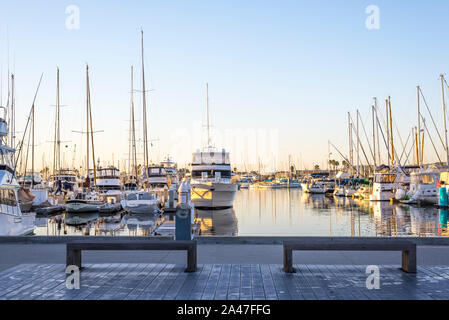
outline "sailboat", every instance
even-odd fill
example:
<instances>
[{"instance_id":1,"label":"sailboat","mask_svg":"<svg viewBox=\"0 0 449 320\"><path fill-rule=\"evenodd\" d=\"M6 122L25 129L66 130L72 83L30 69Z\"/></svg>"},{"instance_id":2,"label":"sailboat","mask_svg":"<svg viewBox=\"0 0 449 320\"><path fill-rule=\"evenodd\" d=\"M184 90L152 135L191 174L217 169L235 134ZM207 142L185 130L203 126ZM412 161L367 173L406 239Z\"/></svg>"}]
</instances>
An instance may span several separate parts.
<instances>
[{"instance_id":1,"label":"sailboat","mask_svg":"<svg viewBox=\"0 0 449 320\"><path fill-rule=\"evenodd\" d=\"M208 83L206 89L207 137L207 145L202 152L198 150L197 152L193 153L193 160L191 166L191 199L196 208L217 209L223 209L232 207L235 196L238 186L230 181L232 176L229 153L222 149L222 151L216 151L212 146L210 136L209 113Z\"/></svg>"},{"instance_id":2,"label":"sailboat","mask_svg":"<svg viewBox=\"0 0 449 320\"><path fill-rule=\"evenodd\" d=\"M104 205L104 201L101 200L94 188L96 183L96 169L94 147L91 106L90 94L89 73L88 65L86 65L86 127L87 129L85 133L87 138L86 143L86 177L84 187L84 192L79 192L71 196L66 202L66 206L67 212L74 212L78 213L91 212L96 212ZM90 184L89 172L90 152L90 141L92 145L93 179L93 188Z\"/></svg>"},{"instance_id":3,"label":"sailboat","mask_svg":"<svg viewBox=\"0 0 449 320\"><path fill-rule=\"evenodd\" d=\"M143 29L141 32L141 55L142 77L142 92L143 114L143 145L144 163L142 175L141 174L142 180L143 190L137 190L140 188L136 188L126 191L122 196L121 205L124 210L131 213L140 214L152 214L158 212L160 201L160 199L154 191L153 193L150 183L149 174L152 167L149 167L148 148L147 122L146 101L145 77L144 64ZM133 92L133 69L131 66L131 132L130 151L133 164L134 175L137 176L136 150L135 141L134 111Z\"/></svg>"},{"instance_id":4,"label":"sailboat","mask_svg":"<svg viewBox=\"0 0 449 320\"><path fill-rule=\"evenodd\" d=\"M17 161L15 157L15 147L7 145L8 135L10 139L10 143L14 144L14 126L8 129L7 116L7 111L12 109L12 105L8 105L8 109L0 105L0 110L3 110L3 115L0 115L0 151L1 155L0 159L0 235L16 236L29 234L34 231L35 214L22 213L19 202L19 194L20 186L17 179L16 172ZM31 112L35 111L34 110L34 104L41 81L42 75L34 97ZM26 126L25 133L26 133L31 115L31 113ZM23 149L23 138L19 149Z\"/></svg>"}]
</instances>

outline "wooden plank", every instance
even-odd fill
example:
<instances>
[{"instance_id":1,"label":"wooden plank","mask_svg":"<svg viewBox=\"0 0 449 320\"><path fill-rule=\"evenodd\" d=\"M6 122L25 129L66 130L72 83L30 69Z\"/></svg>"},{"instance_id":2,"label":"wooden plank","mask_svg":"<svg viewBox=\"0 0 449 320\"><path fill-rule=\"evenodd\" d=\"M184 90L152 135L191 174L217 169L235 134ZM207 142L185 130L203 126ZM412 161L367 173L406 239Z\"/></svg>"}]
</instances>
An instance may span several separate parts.
<instances>
[{"instance_id":1,"label":"wooden plank","mask_svg":"<svg viewBox=\"0 0 449 320\"><path fill-rule=\"evenodd\" d=\"M268 265L264 264L263 263L260 267L262 278L263 285L267 301L268 300L277 300L278 298L273 280L272 278L270 269Z\"/></svg>"},{"instance_id":2,"label":"wooden plank","mask_svg":"<svg viewBox=\"0 0 449 320\"><path fill-rule=\"evenodd\" d=\"M241 285L240 296L240 300L252 300L253 298L252 288L251 275L251 269L250 265L246 264L242 264L241 267Z\"/></svg>"},{"instance_id":3,"label":"wooden plank","mask_svg":"<svg viewBox=\"0 0 449 320\"><path fill-rule=\"evenodd\" d=\"M161 300L168 294L171 287L174 287L170 295L176 296L176 293L182 285L183 280L180 276L185 274L184 269L181 265L174 265L170 271L165 278L162 286L153 294L152 299L155 300ZM169 299L171 298L166 298Z\"/></svg>"},{"instance_id":4,"label":"wooden plank","mask_svg":"<svg viewBox=\"0 0 449 320\"><path fill-rule=\"evenodd\" d=\"M273 265L271 264L269 265L273 281L274 282L277 295L280 300L291 300L292 298L284 282L283 276L285 275L285 274L282 269L282 268L284 268L279 265Z\"/></svg>"},{"instance_id":5,"label":"wooden plank","mask_svg":"<svg viewBox=\"0 0 449 320\"><path fill-rule=\"evenodd\" d=\"M240 264L232 264L231 267L231 271L229 285L228 290L227 299L232 300L238 300L240 299L241 279L241 268Z\"/></svg>"},{"instance_id":6,"label":"wooden plank","mask_svg":"<svg viewBox=\"0 0 449 320\"><path fill-rule=\"evenodd\" d=\"M199 265L196 273L185 273L187 277L185 281L177 294L176 299L177 300L187 300L195 286L196 283L201 277L205 273L210 271L202 265Z\"/></svg>"},{"instance_id":7,"label":"wooden plank","mask_svg":"<svg viewBox=\"0 0 449 320\"><path fill-rule=\"evenodd\" d=\"M214 298L218 283L222 267L222 265L220 264L213 264L211 272L203 293L201 300L211 300Z\"/></svg>"},{"instance_id":8,"label":"wooden plank","mask_svg":"<svg viewBox=\"0 0 449 320\"><path fill-rule=\"evenodd\" d=\"M30 288L34 288L40 284L47 279L46 272L53 269L58 269L59 265L45 264L39 266L35 269L26 274L23 275L19 281L14 281L10 287L4 291L0 293L0 300L11 299L24 299L30 292Z\"/></svg>"},{"instance_id":9,"label":"wooden plank","mask_svg":"<svg viewBox=\"0 0 449 320\"><path fill-rule=\"evenodd\" d=\"M266 298L265 292L263 284L263 281L260 269L260 266L257 264L251 264L251 283L253 295L253 299L256 300L265 300Z\"/></svg>"},{"instance_id":10,"label":"wooden plank","mask_svg":"<svg viewBox=\"0 0 449 320\"><path fill-rule=\"evenodd\" d=\"M153 264L148 264L139 276L140 281L131 291L125 298L127 300L135 300L139 298L145 291L147 287L151 286L153 282L164 268L166 264L155 263L151 263Z\"/></svg>"},{"instance_id":11,"label":"wooden plank","mask_svg":"<svg viewBox=\"0 0 449 320\"><path fill-rule=\"evenodd\" d=\"M217 287L214 298L216 300L226 300L227 298L229 286L231 275L231 265L229 264L223 264L219 279L217 285Z\"/></svg>"},{"instance_id":12,"label":"wooden plank","mask_svg":"<svg viewBox=\"0 0 449 320\"><path fill-rule=\"evenodd\" d=\"M190 300L200 300L202 296L208 280L210 275L212 271L212 265L210 264L204 264L203 267L204 272L201 273L201 275L193 288L189 297L187 298Z\"/></svg>"},{"instance_id":13,"label":"wooden plank","mask_svg":"<svg viewBox=\"0 0 449 320\"><path fill-rule=\"evenodd\" d=\"M175 265L173 264L166 264L162 270L154 280L153 282L152 280L151 286L148 286L144 291L138 298L138 300L153 300L158 295L158 291L160 291L164 289L165 284L165 280L175 267Z\"/></svg>"},{"instance_id":14,"label":"wooden plank","mask_svg":"<svg viewBox=\"0 0 449 320\"><path fill-rule=\"evenodd\" d=\"M134 283L134 279L140 268L142 268L144 264L131 264L126 267L122 269L120 273L116 277L120 279L116 284L103 294L102 296L98 297L98 300L118 300L122 299L128 295L129 291L129 283Z\"/></svg>"},{"instance_id":15,"label":"wooden plank","mask_svg":"<svg viewBox=\"0 0 449 320\"><path fill-rule=\"evenodd\" d=\"M164 297L164 300L174 300L177 296L186 281L191 277L197 274L196 272L194 273L190 273L182 272L182 269L181 272L178 272L177 276L173 283L169 288L167 292Z\"/></svg>"}]
</instances>

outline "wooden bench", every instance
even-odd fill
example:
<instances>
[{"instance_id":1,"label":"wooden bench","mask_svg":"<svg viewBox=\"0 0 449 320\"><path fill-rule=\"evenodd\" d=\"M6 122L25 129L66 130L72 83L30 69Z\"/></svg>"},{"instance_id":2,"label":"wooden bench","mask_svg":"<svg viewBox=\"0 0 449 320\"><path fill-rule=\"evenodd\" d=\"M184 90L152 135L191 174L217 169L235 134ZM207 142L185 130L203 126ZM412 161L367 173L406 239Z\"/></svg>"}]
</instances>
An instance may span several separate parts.
<instances>
[{"instance_id":1,"label":"wooden bench","mask_svg":"<svg viewBox=\"0 0 449 320\"><path fill-rule=\"evenodd\" d=\"M313 251L318 250L360 251L402 251L402 270L409 273L416 273L417 269L417 265L416 244L410 241L400 239L382 238L352 238L344 237L340 238L336 237L306 237L306 238L290 241L283 241L283 258L284 272L289 273L293 273L296 271L293 267L293 250L309 250Z\"/></svg>"},{"instance_id":2,"label":"wooden bench","mask_svg":"<svg viewBox=\"0 0 449 320\"><path fill-rule=\"evenodd\" d=\"M162 241L157 240L139 241L128 240L124 241L115 240L97 241L93 240L87 241L76 241L67 243L66 264L67 266L71 265L75 265L82 269L82 256L81 252L84 250L187 250L187 267L185 272L195 272L197 268L197 245L196 241Z\"/></svg>"}]
</instances>

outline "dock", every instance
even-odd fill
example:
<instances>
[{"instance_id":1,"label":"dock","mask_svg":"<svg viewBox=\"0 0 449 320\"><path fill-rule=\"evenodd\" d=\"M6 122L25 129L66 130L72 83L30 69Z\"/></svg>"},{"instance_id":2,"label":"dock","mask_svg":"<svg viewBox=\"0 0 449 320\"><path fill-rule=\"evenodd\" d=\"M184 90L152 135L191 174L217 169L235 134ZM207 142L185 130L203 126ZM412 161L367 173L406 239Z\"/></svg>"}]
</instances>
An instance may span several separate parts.
<instances>
[{"instance_id":1,"label":"dock","mask_svg":"<svg viewBox=\"0 0 449 320\"><path fill-rule=\"evenodd\" d=\"M98 264L86 264L86 268L81 272L80 289L66 289L65 264L21 264L0 272L0 300L137 300L288 300L372 300L407 299L434 300L449 299L449 266L419 266L417 274L406 274L399 270L397 265L380 265L381 280L379 289L366 289L366 267L359 265L326 265L304 264L294 265L298 272L293 274L283 273L281 264L200 264L197 273L184 273L184 264L154 263L102 263Z\"/></svg>"}]
</instances>

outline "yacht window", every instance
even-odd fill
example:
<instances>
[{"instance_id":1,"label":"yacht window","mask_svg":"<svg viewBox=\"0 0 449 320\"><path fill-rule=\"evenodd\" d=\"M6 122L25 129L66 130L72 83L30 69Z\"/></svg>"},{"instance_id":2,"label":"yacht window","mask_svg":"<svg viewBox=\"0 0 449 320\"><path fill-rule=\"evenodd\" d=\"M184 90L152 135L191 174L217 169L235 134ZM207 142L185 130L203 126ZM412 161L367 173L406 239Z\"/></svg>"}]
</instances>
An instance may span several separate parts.
<instances>
[{"instance_id":1,"label":"yacht window","mask_svg":"<svg viewBox=\"0 0 449 320\"><path fill-rule=\"evenodd\" d=\"M221 172L215 172L215 179L220 179L221 177Z\"/></svg>"},{"instance_id":2,"label":"yacht window","mask_svg":"<svg viewBox=\"0 0 449 320\"><path fill-rule=\"evenodd\" d=\"M421 181L422 184L426 185L430 185L434 184L434 179L432 175L423 175Z\"/></svg>"},{"instance_id":3,"label":"yacht window","mask_svg":"<svg viewBox=\"0 0 449 320\"><path fill-rule=\"evenodd\" d=\"M127 199L128 200L132 200L130 201L134 200L137 200L137 198L136 194L132 193L130 194L128 194Z\"/></svg>"},{"instance_id":4,"label":"yacht window","mask_svg":"<svg viewBox=\"0 0 449 320\"><path fill-rule=\"evenodd\" d=\"M207 179L208 175L208 172L201 172L201 175L202 179Z\"/></svg>"}]
</instances>

